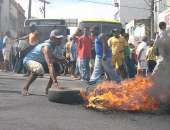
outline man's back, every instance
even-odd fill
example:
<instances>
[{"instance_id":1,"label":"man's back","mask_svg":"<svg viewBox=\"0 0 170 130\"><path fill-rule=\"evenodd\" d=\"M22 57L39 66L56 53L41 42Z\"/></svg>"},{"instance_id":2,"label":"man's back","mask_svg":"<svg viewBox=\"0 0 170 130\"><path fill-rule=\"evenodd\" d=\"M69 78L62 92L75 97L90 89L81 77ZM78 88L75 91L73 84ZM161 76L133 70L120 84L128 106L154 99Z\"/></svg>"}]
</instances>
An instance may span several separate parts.
<instances>
[{"instance_id":1,"label":"man's back","mask_svg":"<svg viewBox=\"0 0 170 130\"><path fill-rule=\"evenodd\" d=\"M52 47L50 43L42 43L38 45L28 53L25 57L23 62L24 64L29 60L37 61L38 62L44 64L45 63L45 59L43 54L41 50L43 47L48 46L49 48L53 48Z\"/></svg>"},{"instance_id":2,"label":"man's back","mask_svg":"<svg viewBox=\"0 0 170 130\"><path fill-rule=\"evenodd\" d=\"M30 45L34 46L34 45L38 44L38 32L36 30L35 32L31 32L29 35L29 36L28 40Z\"/></svg>"},{"instance_id":3,"label":"man's back","mask_svg":"<svg viewBox=\"0 0 170 130\"><path fill-rule=\"evenodd\" d=\"M87 57L87 59L91 58L91 53L92 45L90 44L92 44L91 40L89 36L84 36L84 35L80 37L78 41L77 51L78 55L79 58L82 59L86 59Z\"/></svg>"}]
</instances>

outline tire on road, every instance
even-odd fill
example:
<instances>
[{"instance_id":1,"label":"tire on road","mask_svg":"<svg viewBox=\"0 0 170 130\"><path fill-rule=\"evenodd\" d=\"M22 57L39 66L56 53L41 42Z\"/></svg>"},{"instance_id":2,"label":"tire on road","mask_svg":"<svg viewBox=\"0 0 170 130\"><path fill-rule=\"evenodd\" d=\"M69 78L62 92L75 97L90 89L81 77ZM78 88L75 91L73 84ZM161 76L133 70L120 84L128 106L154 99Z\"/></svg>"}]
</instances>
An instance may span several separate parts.
<instances>
[{"instance_id":1,"label":"tire on road","mask_svg":"<svg viewBox=\"0 0 170 130\"><path fill-rule=\"evenodd\" d=\"M69 104L79 104L83 103L83 100L81 96L80 95L80 90L63 89L57 89L51 88L50 90L49 88L48 95L48 100L52 102L58 103Z\"/></svg>"}]
</instances>

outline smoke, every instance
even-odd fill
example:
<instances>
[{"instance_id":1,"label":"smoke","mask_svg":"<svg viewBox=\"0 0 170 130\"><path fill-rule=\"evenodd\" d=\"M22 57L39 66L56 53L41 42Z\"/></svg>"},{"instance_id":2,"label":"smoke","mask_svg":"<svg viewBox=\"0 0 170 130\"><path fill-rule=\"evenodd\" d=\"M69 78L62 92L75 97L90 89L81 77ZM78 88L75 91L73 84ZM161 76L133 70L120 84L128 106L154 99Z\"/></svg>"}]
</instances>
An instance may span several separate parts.
<instances>
[{"instance_id":1,"label":"smoke","mask_svg":"<svg viewBox=\"0 0 170 130\"><path fill-rule=\"evenodd\" d=\"M163 58L163 61L161 62L160 63L157 67L158 67L153 75L153 81L154 81L156 86L154 88L151 92L162 102L169 102L170 104L170 29L168 30L167 31L167 35L166 35L162 38L161 38L159 43L158 44L160 54Z\"/></svg>"}]
</instances>

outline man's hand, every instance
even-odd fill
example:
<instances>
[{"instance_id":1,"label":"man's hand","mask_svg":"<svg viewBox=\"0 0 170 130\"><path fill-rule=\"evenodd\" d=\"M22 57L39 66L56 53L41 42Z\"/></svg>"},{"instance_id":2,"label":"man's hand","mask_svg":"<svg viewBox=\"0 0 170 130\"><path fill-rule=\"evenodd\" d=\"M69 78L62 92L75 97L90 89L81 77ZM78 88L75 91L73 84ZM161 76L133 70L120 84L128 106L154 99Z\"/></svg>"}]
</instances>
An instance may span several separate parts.
<instances>
[{"instance_id":1,"label":"man's hand","mask_svg":"<svg viewBox=\"0 0 170 130\"><path fill-rule=\"evenodd\" d=\"M59 88L59 86L58 82L54 82L53 85L55 88Z\"/></svg>"},{"instance_id":2,"label":"man's hand","mask_svg":"<svg viewBox=\"0 0 170 130\"><path fill-rule=\"evenodd\" d=\"M53 84L53 88L54 87L58 89L64 89L64 88L60 86L58 82L54 82Z\"/></svg>"}]
</instances>

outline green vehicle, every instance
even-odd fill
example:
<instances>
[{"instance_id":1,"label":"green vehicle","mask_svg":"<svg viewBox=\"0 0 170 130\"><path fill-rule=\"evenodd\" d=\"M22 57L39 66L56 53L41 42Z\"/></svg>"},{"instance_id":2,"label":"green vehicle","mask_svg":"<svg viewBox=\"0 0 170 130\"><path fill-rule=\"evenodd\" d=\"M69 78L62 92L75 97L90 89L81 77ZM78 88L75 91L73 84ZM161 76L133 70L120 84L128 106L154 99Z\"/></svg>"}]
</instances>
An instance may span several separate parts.
<instances>
[{"instance_id":1,"label":"green vehicle","mask_svg":"<svg viewBox=\"0 0 170 130\"><path fill-rule=\"evenodd\" d=\"M83 21L82 19L79 23L79 27L81 28L84 28L85 27L89 29L94 26L98 26L100 28L100 32L105 34L108 35L110 34L112 30L117 29L115 30L120 30L122 28L122 24L118 21L111 19L85 19Z\"/></svg>"}]
</instances>

